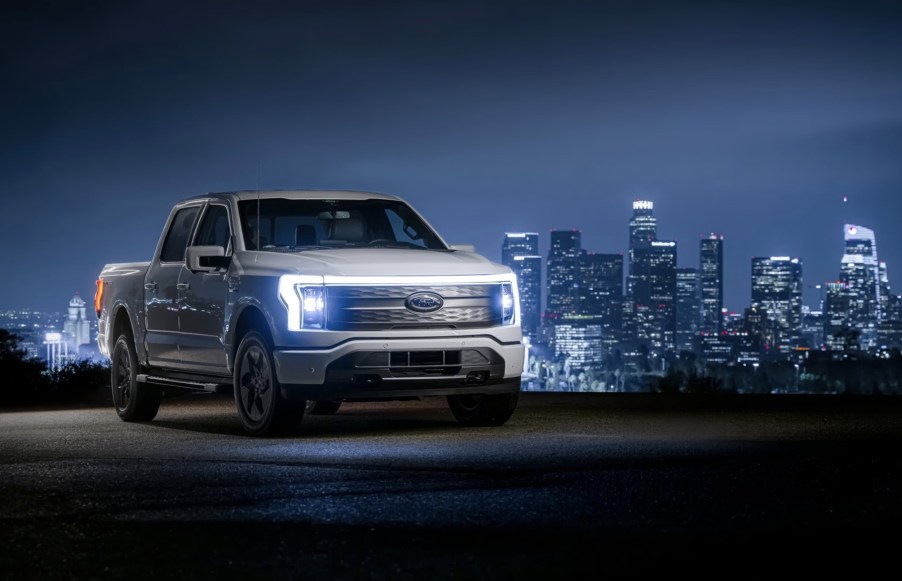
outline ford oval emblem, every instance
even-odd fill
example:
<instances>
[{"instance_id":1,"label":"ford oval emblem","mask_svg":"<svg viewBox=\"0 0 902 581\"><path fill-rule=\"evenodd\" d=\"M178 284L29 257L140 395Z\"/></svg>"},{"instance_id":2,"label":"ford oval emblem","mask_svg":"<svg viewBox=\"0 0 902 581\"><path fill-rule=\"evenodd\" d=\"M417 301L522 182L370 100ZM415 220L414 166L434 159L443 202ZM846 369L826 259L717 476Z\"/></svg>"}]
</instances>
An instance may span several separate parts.
<instances>
[{"instance_id":1,"label":"ford oval emblem","mask_svg":"<svg viewBox=\"0 0 902 581\"><path fill-rule=\"evenodd\" d=\"M405 306L409 309L416 312L425 313L433 312L438 310L443 307L444 302L441 296L432 292L418 292L409 296L405 302Z\"/></svg>"}]
</instances>

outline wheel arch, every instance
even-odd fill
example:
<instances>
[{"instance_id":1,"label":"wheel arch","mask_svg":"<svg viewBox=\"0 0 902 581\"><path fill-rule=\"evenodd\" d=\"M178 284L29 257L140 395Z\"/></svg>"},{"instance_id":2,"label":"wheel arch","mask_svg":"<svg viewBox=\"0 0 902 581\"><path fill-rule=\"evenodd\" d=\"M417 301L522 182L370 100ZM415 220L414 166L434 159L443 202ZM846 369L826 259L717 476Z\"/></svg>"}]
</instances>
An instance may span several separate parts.
<instances>
[{"instance_id":1,"label":"wheel arch","mask_svg":"<svg viewBox=\"0 0 902 581\"><path fill-rule=\"evenodd\" d=\"M273 323L270 317L266 315L264 310L259 304L251 303L244 303L240 308L235 310L227 335L228 362L230 371L234 370L236 354L241 340L248 332L255 330L261 333L272 349L274 335L272 327Z\"/></svg>"}]
</instances>

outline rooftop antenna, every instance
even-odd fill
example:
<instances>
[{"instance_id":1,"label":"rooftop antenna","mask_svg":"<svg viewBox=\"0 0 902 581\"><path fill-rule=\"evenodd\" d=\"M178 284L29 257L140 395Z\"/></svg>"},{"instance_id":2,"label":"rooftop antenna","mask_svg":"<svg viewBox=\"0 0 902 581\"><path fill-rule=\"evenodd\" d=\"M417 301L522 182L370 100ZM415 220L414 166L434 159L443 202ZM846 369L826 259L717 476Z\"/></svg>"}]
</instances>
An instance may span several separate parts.
<instances>
[{"instance_id":1,"label":"rooftop antenna","mask_svg":"<svg viewBox=\"0 0 902 581\"><path fill-rule=\"evenodd\" d=\"M260 194L262 174L262 159L258 159L258 177L257 200L257 210L256 233L256 249L259 253L260 249L260 232L261 228L260 209Z\"/></svg>"}]
</instances>

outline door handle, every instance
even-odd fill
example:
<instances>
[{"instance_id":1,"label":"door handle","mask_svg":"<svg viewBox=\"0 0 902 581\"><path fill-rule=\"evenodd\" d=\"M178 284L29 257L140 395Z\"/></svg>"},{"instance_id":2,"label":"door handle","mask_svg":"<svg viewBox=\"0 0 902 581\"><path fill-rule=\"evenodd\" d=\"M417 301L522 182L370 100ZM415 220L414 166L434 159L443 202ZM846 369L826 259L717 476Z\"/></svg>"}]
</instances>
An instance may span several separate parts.
<instances>
[{"instance_id":1,"label":"door handle","mask_svg":"<svg viewBox=\"0 0 902 581\"><path fill-rule=\"evenodd\" d=\"M156 282L150 282L144 284L144 289L149 291L153 291L155 292L157 290L158 286Z\"/></svg>"},{"instance_id":2,"label":"door handle","mask_svg":"<svg viewBox=\"0 0 902 581\"><path fill-rule=\"evenodd\" d=\"M190 283L178 283L176 286L178 291L179 290L186 290L190 289Z\"/></svg>"}]
</instances>

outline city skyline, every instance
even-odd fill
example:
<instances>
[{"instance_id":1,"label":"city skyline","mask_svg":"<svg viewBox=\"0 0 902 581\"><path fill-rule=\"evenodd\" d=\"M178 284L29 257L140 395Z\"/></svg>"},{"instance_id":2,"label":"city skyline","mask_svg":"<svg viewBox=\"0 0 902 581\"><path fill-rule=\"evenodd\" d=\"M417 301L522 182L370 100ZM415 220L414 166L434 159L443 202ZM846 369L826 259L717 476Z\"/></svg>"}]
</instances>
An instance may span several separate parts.
<instances>
[{"instance_id":1,"label":"city skyline","mask_svg":"<svg viewBox=\"0 0 902 581\"><path fill-rule=\"evenodd\" d=\"M902 211L902 34L902 5L885 2L616 3L491 1L370 3L350 2L230 5L164 2L70 4L31 3L0 8L3 77L14 89L0 95L4 128L0 143L0 246L14 250L0 254L0 306L50 308L78 289L88 295L103 263L148 260L173 202L206 192L262 188L344 188L394 193L411 202L450 243L471 243L495 261L503 232L578 228L584 247L602 252L626 251L623 211L633 199L655 200L662 237L688 249L712 231L725 234L725 307L738 312L749 300L745 263L750 256L800 256L810 282L835 279L835 262L845 249L834 233L845 223L865 224L880 234L881 256L891 267L902 264L902 232L894 223ZM678 267L697 268L697 260L680 252ZM806 305L819 294L806 287Z\"/></svg>"}]
</instances>

